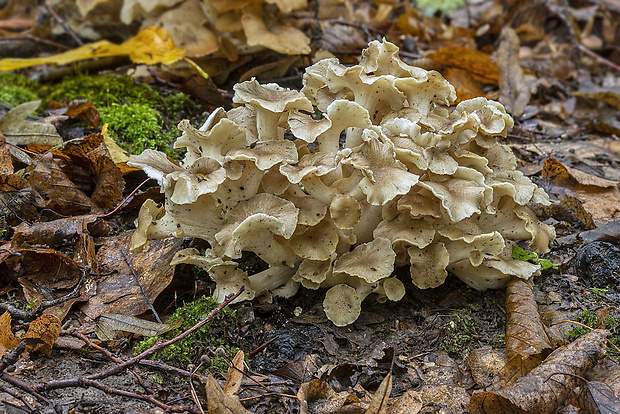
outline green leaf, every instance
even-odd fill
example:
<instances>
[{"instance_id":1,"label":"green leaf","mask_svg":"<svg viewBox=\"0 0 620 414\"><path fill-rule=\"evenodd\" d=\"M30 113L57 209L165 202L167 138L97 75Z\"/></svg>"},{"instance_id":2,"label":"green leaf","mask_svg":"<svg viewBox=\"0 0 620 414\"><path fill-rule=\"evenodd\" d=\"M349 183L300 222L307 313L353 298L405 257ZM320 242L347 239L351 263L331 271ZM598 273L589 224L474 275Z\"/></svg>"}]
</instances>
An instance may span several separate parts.
<instances>
[{"instance_id":1,"label":"green leaf","mask_svg":"<svg viewBox=\"0 0 620 414\"><path fill-rule=\"evenodd\" d=\"M546 259L540 259L537 253L523 249L517 245L514 245L512 255L514 259L522 261L529 261L535 264L539 264L541 267L541 272L550 268L557 268L560 266L553 263Z\"/></svg>"}]
</instances>

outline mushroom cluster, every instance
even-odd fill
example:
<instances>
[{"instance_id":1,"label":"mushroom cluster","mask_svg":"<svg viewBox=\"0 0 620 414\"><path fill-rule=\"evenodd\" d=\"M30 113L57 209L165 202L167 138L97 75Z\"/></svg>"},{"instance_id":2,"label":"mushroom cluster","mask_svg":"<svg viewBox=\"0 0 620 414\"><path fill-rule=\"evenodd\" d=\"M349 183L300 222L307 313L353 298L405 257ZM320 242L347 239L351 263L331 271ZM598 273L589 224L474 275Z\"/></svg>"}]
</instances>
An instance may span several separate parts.
<instances>
[{"instance_id":1,"label":"mushroom cluster","mask_svg":"<svg viewBox=\"0 0 620 414\"><path fill-rule=\"evenodd\" d=\"M357 320L363 299L376 292L378 302L400 300L406 292L402 281L392 275L395 266L409 266L413 284L422 289L441 286L449 271L476 289L501 288L514 276L527 279L540 272L540 266L511 258L515 241L528 241L531 249L544 253L555 236L553 228L539 221L527 203L549 203L547 194L516 169L516 160L510 149L497 141L514 123L501 104L482 97L464 101L449 111L448 107L456 98L454 89L438 72L413 67L400 60L395 44L374 41L364 50L360 64L348 68L335 59L324 59L307 68L301 92L251 80L235 85L234 102L240 106L229 111L215 110L198 130L185 121L178 126L182 132L174 147L188 149L180 165L170 162L163 153L148 150L129 162L157 180L166 199L164 207L149 200L141 208L131 248L139 251L148 240L173 236L202 238L212 246L204 253L192 248L179 251L173 263L192 263L205 269L216 283L215 298L220 301L244 285L242 300L294 295L300 285L308 289L328 288L323 304L327 317L340 327ZM243 251L253 252L269 265L269 269L251 276L237 266Z\"/></svg>"}]
</instances>

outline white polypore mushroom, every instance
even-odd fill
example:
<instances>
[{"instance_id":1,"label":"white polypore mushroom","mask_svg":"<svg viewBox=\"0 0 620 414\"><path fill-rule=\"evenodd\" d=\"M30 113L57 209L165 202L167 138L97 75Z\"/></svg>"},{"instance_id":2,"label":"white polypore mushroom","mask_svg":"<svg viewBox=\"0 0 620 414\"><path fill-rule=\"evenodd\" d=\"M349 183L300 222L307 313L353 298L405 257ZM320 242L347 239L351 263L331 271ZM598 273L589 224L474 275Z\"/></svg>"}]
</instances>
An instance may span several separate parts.
<instances>
[{"instance_id":1,"label":"white polypore mushroom","mask_svg":"<svg viewBox=\"0 0 620 414\"><path fill-rule=\"evenodd\" d=\"M489 187L484 184L484 179L483 175L474 169L463 167L459 167L453 176L432 177L436 180L428 180L420 181L419 185L431 191L435 196L441 200L441 204L451 220L457 222L476 213L481 213L481 207L486 197L485 192L492 194Z\"/></svg>"},{"instance_id":2,"label":"white polypore mushroom","mask_svg":"<svg viewBox=\"0 0 620 414\"><path fill-rule=\"evenodd\" d=\"M336 194L333 198L329 206L330 215L336 226L340 229L351 229L358 224L361 218L362 208L361 203L352 196L343 194Z\"/></svg>"},{"instance_id":3,"label":"white polypore mushroom","mask_svg":"<svg viewBox=\"0 0 620 414\"><path fill-rule=\"evenodd\" d=\"M246 300L252 300L255 296L255 292L248 277L246 272L238 268L238 263L231 261L224 261L211 250L207 250L202 256L197 249L190 248L181 250L177 252L171 262L171 265L182 264L189 264L197 266L201 268L207 272L212 280L216 283L216 287L212 295L213 299L220 303L224 301L227 297L238 292L243 285L244 292L232 302L234 303Z\"/></svg>"},{"instance_id":4,"label":"white polypore mushroom","mask_svg":"<svg viewBox=\"0 0 620 414\"><path fill-rule=\"evenodd\" d=\"M260 141L267 141L281 139L282 135L279 128L279 123L280 119L285 112L300 109L310 112L313 110L311 102L300 92L280 87L279 85L271 83L262 85L254 79L237 84L233 87L235 94L233 97L233 102L246 104L253 108L256 114L257 128Z\"/></svg>"},{"instance_id":5,"label":"white polypore mushroom","mask_svg":"<svg viewBox=\"0 0 620 414\"><path fill-rule=\"evenodd\" d=\"M243 148L232 150L226 154L226 160L234 160L236 161L249 160L253 161L258 168L263 171L281 163L292 164L298 162L298 155L296 146L292 141L284 140L275 140L273 141L264 141L256 143L253 148Z\"/></svg>"},{"instance_id":6,"label":"white polypore mushroom","mask_svg":"<svg viewBox=\"0 0 620 414\"><path fill-rule=\"evenodd\" d=\"M407 171L406 166L396 159L391 146L380 142L374 131L366 130L375 134L369 134L369 140L354 150L351 154L343 159L343 164L349 164L363 173L364 177L358 185L366 196L369 203L375 205L383 205L397 196L407 193L418 181L418 176Z\"/></svg>"},{"instance_id":7,"label":"white polypore mushroom","mask_svg":"<svg viewBox=\"0 0 620 414\"><path fill-rule=\"evenodd\" d=\"M290 240L290 246L297 256L305 259L320 260L328 260L336 250L339 239L338 234L333 223L329 218L325 218L320 223L309 228L302 233L293 235Z\"/></svg>"},{"instance_id":8,"label":"white polypore mushroom","mask_svg":"<svg viewBox=\"0 0 620 414\"><path fill-rule=\"evenodd\" d=\"M384 220L379 224L373 233L375 237L380 237L388 239L393 243L401 242L416 246L419 248L423 248L431 244L435 236L435 231L430 223L423 219L415 219L405 212L402 212L390 221Z\"/></svg>"},{"instance_id":9,"label":"white polypore mushroom","mask_svg":"<svg viewBox=\"0 0 620 414\"><path fill-rule=\"evenodd\" d=\"M218 243L223 246L225 255L232 258L240 258L242 250L252 251L272 266L281 265L292 265L296 260L294 253L288 247L277 242L274 236L280 236L287 240L292 236L297 224L298 210L291 202L269 194L261 193L251 199L241 202L226 214L226 223L215 236Z\"/></svg>"},{"instance_id":10,"label":"white polypore mushroom","mask_svg":"<svg viewBox=\"0 0 620 414\"><path fill-rule=\"evenodd\" d=\"M357 277L369 283L374 283L382 279L390 276L394 269L395 254L392 248L392 243L387 239L379 237L370 242L359 245L352 251L339 257L334 264L333 271L334 275L344 274Z\"/></svg>"},{"instance_id":11,"label":"white polypore mushroom","mask_svg":"<svg viewBox=\"0 0 620 414\"><path fill-rule=\"evenodd\" d=\"M227 118L225 112L220 108L214 111L199 129L194 128L187 120L181 121L177 127L184 133L174 142L174 148L186 148L187 152L183 161L183 165L191 165L196 159L204 157L212 158L224 164L224 157L230 150L246 148L246 134L243 128L238 125L233 121Z\"/></svg>"},{"instance_id":12,"label":"white polypore mushroom","mask_svg":"<svg viewBox=\"0 0 620 414\"><path fill-rule=\"evenodd\" d=\"M407 251L410 259L410 272L413 284L421 289L434 288L444 283L447 276L446 268L450 262L450 255L443 242L436 242L422 249L414 246L410 247Z\"/></svg>"}]
</instances>

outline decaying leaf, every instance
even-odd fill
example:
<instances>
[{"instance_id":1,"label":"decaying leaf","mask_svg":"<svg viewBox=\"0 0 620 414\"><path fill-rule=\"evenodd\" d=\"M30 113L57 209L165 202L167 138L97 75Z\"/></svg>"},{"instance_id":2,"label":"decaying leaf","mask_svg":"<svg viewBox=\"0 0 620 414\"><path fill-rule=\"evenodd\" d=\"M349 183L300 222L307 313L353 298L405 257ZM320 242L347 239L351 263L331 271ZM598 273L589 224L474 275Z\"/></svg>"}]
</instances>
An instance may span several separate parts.
<instances>
[{"instance_id":1,"label":"decaying leaf","mask_svg":"<svg viewBox=\"0 0 620 414\"><path fill-rule=\"evenodd\" d=\"M610 386L603 382L597 381L589 381L584 384L583 390L579 396L579 405L585 412L597 414L614 414L620 412L620 400L613 391Z\"/></svg>"},{"instance_id":2,"label":"decaying leaf","mask_svg":"<svg viewBox=\"0 0 620 414\"><path fill-rule=\"evenodd\" d=\"M24 145L34 143L52 146L58 145L63 142L53 125L40 122L32 122L25 119L38 108L41 102L39 101L32 101L20 105L14 108L5 114L0 118L0 129L8 142L18 145Z\"/></svg>"},{"instance_id":3,"label":"decaying leaf","mask_svg":"<svg viewBox=\"0 0 620 414\"><path fill-rule=\"evenodd\" d=\"M12 331L11 326L11 316L8 311L3 313L0 317L0 356L5 354L18 344L21 340L16 339Z\"/></svg>"},{"instance_id":4,"label":"decaying leaf","mask_svg":"<svg viewBox=\"0 0 620 414\"><path fill-rule=\"evenodd\" d=\"M180 326L183 319L178 319L172 324L165 324L154 322L123 314L102 314L99 318L95 329L95 333L100 340L110 340L114 339L115 333L117 331L127 332L148 337L151 337L165 333Z\"/></svg>"},{"instance_id":5,"label":"decaying leaf","mask_svg":"<svg viewBox=\"0 0 620 414\"><path fill-rule=\"evenodd\" d=\"M533 282L515 278L508 283L507 289L506 310L507 317L506 336L506 356L507 362L503 375L510 382L519 377L526 375L529 371L540 363L553 349L540 318L533 291Z\"/></svg>"},{"instance_id":6,"label":"decaying leaf","mask_svg":"<svg viewBox=\"0 0 620 414\"><path fill-rule=\"evenodd\" d=\"M250 414L250 412L246 410L240 402L238 397L233 395L229 395L225 393L215 379L210 375L207 380L206 389L209 413L216 414Z\"/></svg>"},{"instance_id":7,"label":"decaying leaf","mask_svg":"<svg viewBox=\"0 0 620 414\"><path fill-rule=\"evenodd\" d=\"M170 239L160 240L150 244L139 254L129 254L129 248L131 233L125 233L109 241L101 247L97 253L97 262L100 272L106 275L95 278L97 294L89 299L88 303L82 307L82 311L90 317L94 319L105 313L122 313L128 315L139 315L149 309L147 300L152 302L171 281L173 274L173 269L170 265L171 258L180 249L183 239ZM139 276L139 281L147 295L148 299L142 294L142 289L137 285L134 274Z\"/></svg>"},{"instance_id":8,"label":"decaying leaf","mask_svg":"<svg viewBox=\"0 0 620 414\"><path fill-rule=\"evenodd\" d=\"M597 225L602 225L607 223L620 217L620 191L618 188L618 182L594 176L590 174L564 166L561 162L549 157L545 162L542 172L542 179L551 187L546 190L552 193L571 195L582 200L584 209L589 212Z\"/></svg>"},{"instance_id":9,"label":"decaying leaf","mask_svg":"<svg viewBox=\"0 0 620 414\"><path fill-rule=\"evenodd\" d=\"M51 247L58 246L65 244L81 233L88 231L91 236L96 237L104 236L109 231L110 227L96 215L91 214L58 219L47 222L41 222L30 225L24 221L15 228L12 241L18 245L25 243L41 245L46 245Z\"/></svg>"},{"instance_id":10,"label":"decaying leaf","mask_svg":"<svg viewBox=\"0 0 620 414\"><path fill-rule=\"evenodd\" d=\"M507 26L502 29L499 47L498 46L497 57L499 73L500 96L499 100L505 107L507 112L517 118L524 114L526 105L530 102L531 93L530 86L526 83L520 62L519 55L520 42L518 36L511 27Z\"/></svg>"},{"instance_id":11,"label":"decaying leaf","mask_svg":"<svg viewBox=\"0 0 620 414\"><path fill-rule=\"evenodd\" d=\"M392 387L392 374L390 371L382 381L374 395L367 409L366 414L386 414L388 411L387 406Z\"/></svg>"},{"instance_id":12,"label":"decaying leaf","mask_svg":"<svg viewBox=\"0 0 620 414\"><path fill-rule=\"evenodd\" d=\"M48 314L44 314L30 323L29 329L23 339L27 345L27 349L31 351L38 351L47 355L51 355L53 345L57 338L59 337L61 329L61 323L60 319L53 315Z\"/></svg>"},{"instance_id":13,"label":"decaying leaf","mask_svg":"<svg viewBox=\"0 0 620 414\"><path fill-rule=\"evenodd\" d=\"M326 413L329 412L335 412L341 407L345 397L338 398L336 393L326 382L319 379L312 379L312 380L301 385L297 393L297 397L300 402L300 414L308 414L316 412ZM320 405L320 409L316 410L316 405Z\"/></svg>"},{"instance_id":14,"label":"decaying leaf","mask_svg":"<svg viewBox=\"0 0 620 414\"><path fill-rule=\"evenodd\" d=\"M426 57L432 60L443 67L458 68L468 71L474 79L479 82L498 85L499 75L497 64L493 61L489 55L479 51L461 46L451 46L434 51Z\"/></svg>"},{"instance_id":15,"label":"decaying leaf","mask_svg":"<svg viewBox=\"0 0 620 414\"><path fill-rule=\"evenodd\" d=\"M243 351L239 350L233 359L227 373L226 380L223 391L226 395L233 396L237 394L241 386L244 370L245 355Z\"/></svg>"},{"instance_id":16,"label":"decaying leaf","mask_svg":"<svg viewBox=\"0 0 620 414\"><path fill-rule=\"evenodd\" d=\"M7 245L6 250L10 253L6 255L0 255L0 261L6 274L19 275L17 281L22 287L26 301L34 304L35 309L45 300L61 298L72 291L80 280L81 272L77 263L71 258L60 252L51 249L37 248L15 248ZM74 303L85 298L77 297L46 309L44 313L51 314L62 320Z\"/></svg>"},{"instance_id":17,"label":"decaying leaf","mask_svg":"<svg viewBox=\"0 0 620 414\"><path fill-rule=\"evenodd\" d=\"M494 379L498 377L506 363L505 353L502 351L494 349L489 346L484 346L484 347L473 349L470 354L469 359L469 366L473 378L476 383L482 387L488 387L494 384Z\"/></svg>"},{"instance_id":18,"label":"decaying leaf","mask_svg":"<svg viewBox=\"0 0 620 414\"><path fill-rule=\"evenodd\" d=\"M552 414L575 387L581 383L581 378L585 372L592 368L605 351L605 342L608 332L601 330L594 330L571 343L557 349L547 357L543 363L530 371L529 375L519 378L515 383L497 391L483 392L472 395L468 410L474 414L492 413L497 414L506 414L518 412L525 412L545 414Z\"/></svg>"}]
</instances>

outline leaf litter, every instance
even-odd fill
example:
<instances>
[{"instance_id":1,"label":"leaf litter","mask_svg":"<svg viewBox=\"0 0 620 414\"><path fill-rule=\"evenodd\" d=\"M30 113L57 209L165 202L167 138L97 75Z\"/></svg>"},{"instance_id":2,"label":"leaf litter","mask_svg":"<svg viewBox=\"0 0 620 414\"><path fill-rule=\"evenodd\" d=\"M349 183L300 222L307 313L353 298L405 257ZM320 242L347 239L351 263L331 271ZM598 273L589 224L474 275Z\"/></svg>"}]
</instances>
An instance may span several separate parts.
<instances>
[{"instance_id":1,"label":"leaf litter","mask_svg":"<svg viewBox=\"0 0 620 414\"><path fill-rule=\"evenodd\" d=\"M584 308L595 312L603 308L616 320L619 300L618 245L618 135L619 39L614 25L619 11L605 5L564 9L546 2L528 11L526 2L481 2L430 15L409 5L322 1L319 7L303 2L258 3L237 13L222 1L208 2L214 13L190 0L145 10L129 1L115 11L122 19L110 19L105 1L57 9L60 18L49 23L96 43L99 47L76 48L37 23L38 5L26 12L14 1L3 11L2 40L38 45L29 64L50 64L25 73L38 76L63 71L59 55L40 56L46 37L75 62L107 55L128 55L135 63L136 76L164 90L184 90L215 106L230 106L231 86L246 76L297 86L308 59L334 55L352 64L370 40L386 36L397 43L408 63L441 71L456 87L460 99L481 96L502 100L517 122L507 142L514 150L522 170L552 194L552 205L537 211L561 236L549 255L530 259L562 264L531 283L514 279L505 292L474 292L453 279L437 289L421 290L408 286L414 297L395 309L364 305L360 318L351 328L336 328L325 320L322 308L308 296L238 307L241 338L230 338L226 327L218 327L221 338L237 343L247 352L231 360L227 373L203 377L204 368L163 365L162 384L149 380L154 365L141 365L131 375L146 391L139 405L214 412L413 412L551 412L571 406L587 412L616 412L618 405L617 351L607 347L604 337L619 335L614 325L609 333L597 329L568 344L569 323ZM164 318L185 299L209 293L212 286L204 274L188 265L169 266L174 251L200 242L179 239L153 243L137 256L128 254L128 237L140 203L157 189L139 191L123 202L145 177L123 164L131 156L115 147L104 129L68 142L64 127L76 117L89 128L98 128L95 105L74 100L37 110L53 110L43 122L30 116L41 103L0 111L0 213L2 217L0 259L4 298L0 319L1 395L13 406L26 408L46 402L10 382L8 369L44 383L46 365L65 360L68 383L86 362L70 348L106 354L95 346L117 347L132 335L151 334L165 328L151 321L159 312ZM98 388L122 402L101 409L114 412L143 391L117 382ZM70 409L85 409L67 387L62 404ZM97 324L108 324L105 342L92 340ZM88 335L72 348L59 346L77 332ZM204 35L202 44L192 43L187 26ZM204 387L180 381L193 375ZM126 61L111 66L121 72L127 70ZM127 25L142 13L146 18L133 26ZM98 399L91 389L102 385L91 381L88 395ZM29 348L19 359L20 341ZM284 60L272 51L293 55ZM216 352L206 346L196 354ZM186 399L180 406L171 395ZM8 55L13 64L27 64ZM147 29L153 22L164 29ZM192 16L180 25L179 16ZM84 68L99 61L83 61ZM180 59L187 53L195 62ZM210 75L207 81L196 67Z\"/></svg>"}]
</instances>

